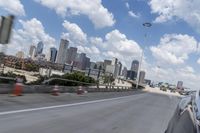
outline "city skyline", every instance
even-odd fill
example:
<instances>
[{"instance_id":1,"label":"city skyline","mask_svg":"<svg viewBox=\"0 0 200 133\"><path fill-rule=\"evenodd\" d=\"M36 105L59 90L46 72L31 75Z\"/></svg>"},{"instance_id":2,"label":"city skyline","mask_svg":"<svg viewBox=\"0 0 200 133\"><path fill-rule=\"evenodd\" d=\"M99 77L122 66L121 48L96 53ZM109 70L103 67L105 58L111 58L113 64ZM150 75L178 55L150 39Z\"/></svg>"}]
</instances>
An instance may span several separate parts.
<instances>
[{"instance_id":1,"label":"city skyline","mask_svg":"<svg viewBox=\"0 0 200 133\"><path fill-rule=\"evenodd\" d=\"M138 71L139 71L139 61L134 59L133 60L132 62L129 70L123 69L123 72L122 69L123 65L119 59L118 61L118 58L113 57L112 60L104 59L103 63L102 61L100 61L92 62L88 56L87 58L87 53L78 53L78 48L69 46L71 45L69 41L65 39L61 39L60 41L60 45L58 51L55 47L51 47L49 50L49 53L45 60L53 63L66 64L70 65L77 68L81 70L92 69L98 69L103 70L107 73L112 73L114 77L122 76L123 77L126 79L129 79L136 80ZM140 73L138 78L138 81L144 83L145 73L144 71L140 71L139 73L143 72L143 79L141 79ZM34 52L35 46L33 45L30 46L29 55L34 54ZM39 42L37 47L41 47L39 44L43 42ZM63 57L62 60L58 61L62 57ZM33 58L37 60L39 59L35 58ZM59 54L60 56L60 57L58 56Z\"/></svg>"}]
</instances>

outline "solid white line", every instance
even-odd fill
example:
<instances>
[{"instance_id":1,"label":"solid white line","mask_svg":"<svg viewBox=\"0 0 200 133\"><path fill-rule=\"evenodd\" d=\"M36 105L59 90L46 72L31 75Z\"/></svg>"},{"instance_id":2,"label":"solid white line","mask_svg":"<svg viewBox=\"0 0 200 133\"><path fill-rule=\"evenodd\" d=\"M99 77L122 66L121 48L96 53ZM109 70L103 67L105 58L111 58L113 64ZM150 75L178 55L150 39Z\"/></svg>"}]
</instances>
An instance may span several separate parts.
<instances>
[{"instance_id":1,"label":"solid white line","mask_svg":"<svg viewBox=\"0 0 200 133\"><path fill-rule=\"evenodd\" d=\"M96 103L108 101L121 99L131 97L135 95L129 95L131 96L126 96L114 98L103 99L99 100L90 101L77 103L67 104L61 105L51 106L36 108L32 108L19 110L9 111L4 112L0 112L0 116L3 115L13 114L27 112L36 111L43 110L52 109L66 107L70 107L80 105L82 105Z\"/></svg>"}]
</instances>

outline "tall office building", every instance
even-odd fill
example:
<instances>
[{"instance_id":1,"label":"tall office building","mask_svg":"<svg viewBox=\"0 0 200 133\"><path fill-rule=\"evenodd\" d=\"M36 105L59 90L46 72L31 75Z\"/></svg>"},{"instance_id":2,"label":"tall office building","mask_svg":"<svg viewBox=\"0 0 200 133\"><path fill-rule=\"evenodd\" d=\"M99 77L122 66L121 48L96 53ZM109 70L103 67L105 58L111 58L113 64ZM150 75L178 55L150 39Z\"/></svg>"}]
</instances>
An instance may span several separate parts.
<instances>
[{"instance_id":1,"label":"tall office building","mask_svg":"<svg viewBox=\"0 0 200 133\"><path fill-rule=\"evenodd\" d=\"M138 72L139 66L139 61L135 60L133 60L131 66L131 70L137 72Z\"/></svg>"},{"instance_id":2,"label":"tall office building","mask_svg":"<svg viewBox=\"0 0 200 133\"><path fill-rule=\"evenodd\" d=\"M66 63L67 51L69 45L69 41L64 39L61 39L60 45L57 56L56 60L56 64L57 63L63 64Z\"/></svg>"},{"instance_id":3,"label":"tall office building","mask_svg":"<svg viewBox=\"0 0 200 133\"><path fill-rule=\"evenodd\" d=\"M144 71L140 71L139 76L139 83L142 84L144 83L145 79L145 72Z\"/></svg>"},{"instance_id":4,"label":"tall office building","mask_svg":"<svg viewBox=\"0 0 200 133\"><path fill-rule=\"evenodd\" d=\"M85 70L87 65L87 58L85 53L80 53L82 54L77 54L77 56L75 62L75 66L80 69L83 70Z\"/></svg>"},{"instance_id":5,"label":"tall office building","mask_svg":"<svg viewBox=\"0 0 200 133\"><path fill-rule=\"evenodd\" d=\"M90 68L90 58L88 57L86 57L86 69L89 68Z\"/></svg>"},{"instance_id":6,"label":"tall office building","mask_svg":"<svg viewBox=\"0 0 200 133\"><path fill-rule=\"evenodd\" d=\"M97 69L101 68L102 70L104 67L104 62L100 61L98 61L97 63L96 61Z\"/></svg>"},{"instance_id":7,"label":"tall office building","mask_svg":"<svg viewBox=\"0 0 200 133\"><path fill-rule=\"evenodd\" d=\"M113 58L111 64L112 65L116 65L118 61L118 59L114 57Z\"/></svg>"},{"instance_id":8,"label":"tall office building","mask_svg":"<svg viewBox=\"0 0 200 133\"><path fill-rule=\"evenodd\" d=\"M126 75L126 79L132 80L136 80L137 76L137 72L132 70L128 70Z\"/></svg>"},{"instance_id":9,"label":"tall office building","mask_svg":"<svg viewBox=\"0 0 200 133\"><path fill-rule=\"evenodd\" d=\"M118 75L121 75L122 69L122 64L123 63L119 62L118 63L119 68Z\"/></svg>"},{"instance_id":10,"label":"tall office building","mask_svg":"<svg viewBox=\"0 0 200 133\"><path fill-rule=\"evenodd\" d=\"M106 65L106 69L105 72L110 73L112 73L115 78L118 77L121 72L121 66L122 68L121 64L122 65L120 62L119 63L117 58L113 58L111 64L112 65ZM109 61L108 62L109 64Z\"/></svg>"},{"instance_id":11,"label":"tall office building","mask_svg":"<svg viewBox=\"0 0 200 133\"><path fill-rule=\"evenodd\" d=\"M33 59L35 55L36 49L37 48L33 45L30 46L29 55L31 59Z\"/></svg>"},{"instance_id":12,"label":"tall office building","mask_svg":"<svg viewBox=\"0 0 200 133\"><path fill-rule=\"evenodd\" d=\"M52 47L51 46L50 51L49 61L53 63L56 61L57 51L58 50L54 47Z\"/></svg>"},{"instance_id":13,"label":"tall office building","mask_svg":"<svg viewBox=\"0 0 200 133\"><path fill-rule=\"evenodd\" d=\"M104 60L104 68L102 69L106 70L106 66L109 65L111 65L112 61L110 60Z\"/></svg>"},{"instance_id":14,"label":"tall office building","mask_svg":"<svg viewBox=\"0 0 200 133\"><path fill-rule=\"evenodd\" d=\"M42 54L44 45L42 41L41 41L37 44L36 53L35 51L35 56L37 56L41 54Z\"/></svg>"},{"instance_id":15,"label":"tall office building","mask_svg":"<svg viewBox=\"0 0 200 133\"><path fill-rule=\"evenodd\" d=\"M122 71L122 76L127 77L127 68L125 66Z\"/></svg>"},{"instance_id":16,"label":"tall office building","mask_svg":"<svg viewBox=\"0 0 200 133\"><path fill-rule=\"evenodd\" d=\"M67 50L67 54L66 61L69 65L70 64L75 61L77 54L77 48L75 47L71 47Z\"/></svg>"}]
</instances>

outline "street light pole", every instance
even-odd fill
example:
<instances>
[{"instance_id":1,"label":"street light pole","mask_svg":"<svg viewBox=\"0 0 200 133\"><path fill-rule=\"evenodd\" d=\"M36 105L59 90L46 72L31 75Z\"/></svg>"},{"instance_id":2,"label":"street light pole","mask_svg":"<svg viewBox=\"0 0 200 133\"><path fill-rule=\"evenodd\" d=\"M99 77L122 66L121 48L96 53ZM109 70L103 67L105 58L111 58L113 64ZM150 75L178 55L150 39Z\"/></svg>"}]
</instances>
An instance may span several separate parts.
<instances>
[{"instance_id":1,"label":"street light pole","mask_svg":"<svg viewBox=\"0 0 200 133\"><path fill-rule=\"evenodd\" d=\"M144 51L142 48L141 55L141 56L139 64L139 68L137 74L137 80L136 89L138 89L139 84L140 72L142 64L143 57L144 53ZM142 27L149 28L153 25L151 23L147 22L142 24L144 26ZM147 36L145 33L145 44L146 42Z\"/></svg>"}]
</instances>

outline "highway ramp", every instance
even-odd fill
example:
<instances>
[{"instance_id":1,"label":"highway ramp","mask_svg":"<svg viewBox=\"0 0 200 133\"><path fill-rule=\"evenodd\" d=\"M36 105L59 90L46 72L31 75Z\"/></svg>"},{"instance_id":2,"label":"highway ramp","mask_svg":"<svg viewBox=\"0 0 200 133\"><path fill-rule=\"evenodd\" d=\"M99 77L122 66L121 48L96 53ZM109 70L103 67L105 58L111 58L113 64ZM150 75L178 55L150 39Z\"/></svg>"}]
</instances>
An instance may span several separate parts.
<instances>
[{"instance_id":1,"label":"highway ramp","mask_svg":"<svg viewBox=\"0 0 200 133\"><path fill-rule=\"evenodd\" d=\"M177 97L160 94L150 93L143 93L140 94L111 99L99 100L94 101L90 102L80 102L83 104L75 104L71 106L69 104L65 104L62 106L51 106L52 108L41 107L34 110L23 109L22 111L18 110L20 112L15 112L8 113L11 111L0 112L0 132L3 133L163 133L167 126L168 122L173 114L175 110L177 103L179 100Z\"/></svg>"}]
</instances>

